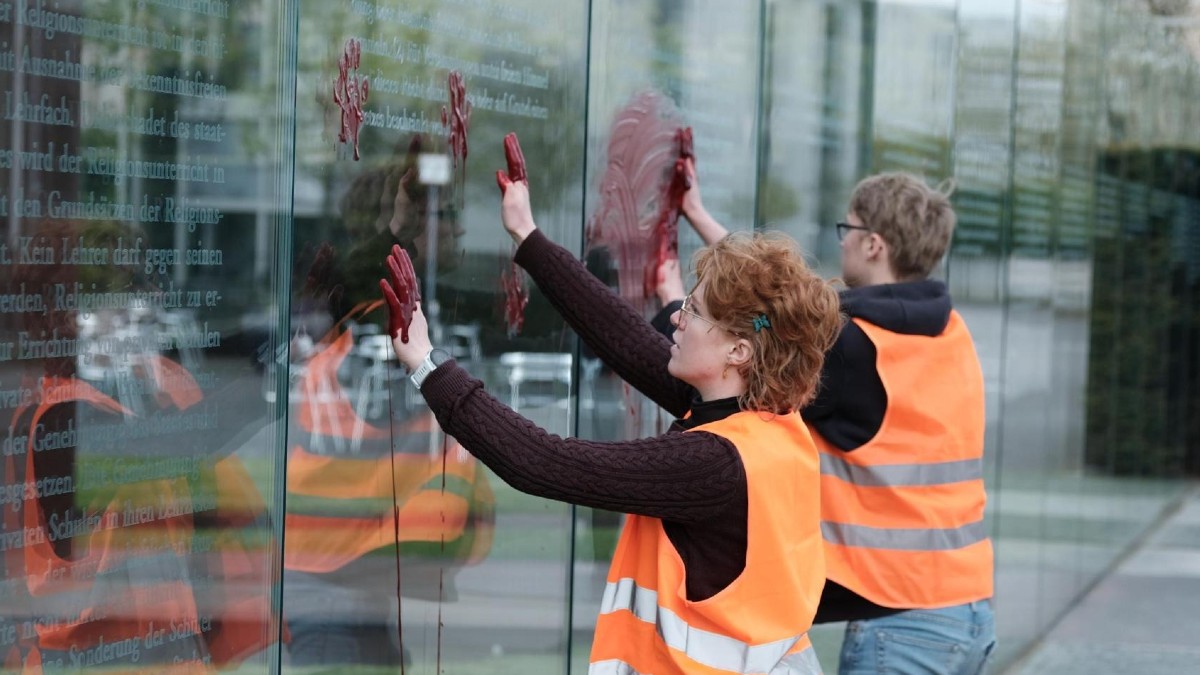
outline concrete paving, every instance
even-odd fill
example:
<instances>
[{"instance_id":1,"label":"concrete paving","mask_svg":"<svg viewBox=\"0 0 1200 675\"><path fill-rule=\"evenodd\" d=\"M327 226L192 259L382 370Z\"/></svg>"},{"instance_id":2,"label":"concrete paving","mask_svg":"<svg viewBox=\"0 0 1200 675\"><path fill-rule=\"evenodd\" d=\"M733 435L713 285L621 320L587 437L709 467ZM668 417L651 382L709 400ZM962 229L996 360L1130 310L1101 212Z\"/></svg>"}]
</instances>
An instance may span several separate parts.
<instances>
[{"instance_id":1,"label":"concrete paving","mask_svg":"<svg viewBox=\"0 0 1200 675\"><path fill-rule=\"evenodd\" d=\"M1175 675L1200 672L1200 633L1196 632L1200 606L1200 488L1193 488L1175 511L1153 528L1141 542L1052 627L1043 640L1026 656L1006 671L1007 675L1096 675L1136 673L1140 675Z\"/></svg>"}]
</instances>

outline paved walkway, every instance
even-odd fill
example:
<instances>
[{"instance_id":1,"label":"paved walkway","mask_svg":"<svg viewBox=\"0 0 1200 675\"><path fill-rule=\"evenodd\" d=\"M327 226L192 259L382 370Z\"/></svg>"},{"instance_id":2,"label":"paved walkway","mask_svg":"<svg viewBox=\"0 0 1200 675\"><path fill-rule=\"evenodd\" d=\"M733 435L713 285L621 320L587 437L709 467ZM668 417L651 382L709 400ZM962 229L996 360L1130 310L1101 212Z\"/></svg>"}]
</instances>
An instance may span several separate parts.
<instances>
[{"instance_id":1,"label":"paved walkway","mask_svg":"<svg viewBox=\"0 0 1200 675\"><path fill-rule=\"evenodd\" d=\"M1006 675L1099 675L1114 674L1161 675L1200 674L1200 488L1193 488L1179 509L1150 532L1140 545L1090 591L1028 656L1008 670Z\"/></svg>"}]
</instances>

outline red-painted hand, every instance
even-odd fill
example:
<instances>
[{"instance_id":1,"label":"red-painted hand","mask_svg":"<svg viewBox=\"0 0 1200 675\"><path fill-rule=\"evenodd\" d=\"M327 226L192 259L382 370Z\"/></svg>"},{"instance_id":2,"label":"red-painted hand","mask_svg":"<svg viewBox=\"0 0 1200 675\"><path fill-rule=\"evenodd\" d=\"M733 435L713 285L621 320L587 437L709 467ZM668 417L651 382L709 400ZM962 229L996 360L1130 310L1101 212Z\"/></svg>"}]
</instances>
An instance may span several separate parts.
<instances>
[{"instance_id":1,"label":"red-painted hand","mask_svg":"<svg viewBox=\"0 0 1200 675\"><path fill-rule=\"evenodd\" d=\"M669 260L678 258L678 232L677 221L680 214L684 210L686 197L693 186L689 169L689 163L694 162L692 129L689 127L678 128L675 134L679 154L674 163L673 170L664 191L655 234L655 256L648 261L644 275L644 294L646 298L657 291L659 269Z\"/></svg>"},{"instance_id":2,"label":"red-painted hand","mask_svg":"<svg viewBox=\"0 0 1200 675\"><path fill-rule=\"evenodd\" d=\"M516 134L511 132L503 139L507 165L507 173L498 170L496 174L497 182L503 196L506 192L508 187L511 183L520 181L528 184L525 162Z\"/></svg>"},{"instance_id":3,"label":"red-painted hand","mask_svg":"<svg viewBox=\"0 0 1200 675\"><path fill-rule=\"evenodd\" d=\"M421 299L417 280L409 255L398 245L394 245L386 261L390 279L380 279L380 286L389 309L389 333L393 338L400 337L401 342L407 343L409 339L408 330L412 320L414 310Z\"/></svg>"},{"instance_id":4,"label":"red-painted hand","mask_svg":"<svg viewBox=\"0 0 1200 675\"><path fill-rule=\"evenodd\" d=\"M530 208L528 182L524 157L515 133L508 133L504 139L504 145L507 167L507 172L499 169L496 173L496 179L502 195L501 206L501 217L503 225L515 242L519 244L536 228Z\"/></svg>"}]
</instances>

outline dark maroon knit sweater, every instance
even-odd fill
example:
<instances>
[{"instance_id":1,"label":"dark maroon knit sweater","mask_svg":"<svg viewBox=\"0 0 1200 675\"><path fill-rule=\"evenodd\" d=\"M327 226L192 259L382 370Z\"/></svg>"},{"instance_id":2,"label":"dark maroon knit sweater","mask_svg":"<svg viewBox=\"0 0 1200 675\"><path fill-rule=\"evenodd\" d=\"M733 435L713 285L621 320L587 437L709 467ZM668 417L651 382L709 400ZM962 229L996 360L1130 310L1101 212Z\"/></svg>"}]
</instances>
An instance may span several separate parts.
<instances>
[{"instance_id":1,"label":"dark maroon knit sweater","mask_svg":"<svg viewBox=\"0 0 1200 675\"><path fill-rule=\"evenodd\" d=\"M744 569L747 543L747 483L741 458L730 441L707 432L681 433L688 428L721 419L737 411L736 399L700 403L693 388L667 373L671 342L655 330L634 308L594 277L571 253L535 230L519 247L515 261L527 270L549 300L586 343L615 373L678 418L691 411L690 419L676 421L663 436L620 442L588 441L549 434L488 394L481 383L451 361L439 367L426 380L421 390L443 429L510 485L529 494L580 505L659 518L685 566L688 598L695 601L713 596L732 582Z\"/></svg>"}]
</instances>

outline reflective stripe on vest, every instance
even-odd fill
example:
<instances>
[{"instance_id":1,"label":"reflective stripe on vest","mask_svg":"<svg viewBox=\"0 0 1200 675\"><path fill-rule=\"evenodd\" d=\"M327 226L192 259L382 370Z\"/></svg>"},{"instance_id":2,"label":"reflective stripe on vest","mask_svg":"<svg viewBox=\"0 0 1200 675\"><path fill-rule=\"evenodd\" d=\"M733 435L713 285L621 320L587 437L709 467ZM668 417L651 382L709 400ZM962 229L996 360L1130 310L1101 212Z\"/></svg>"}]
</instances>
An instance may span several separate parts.
<instances>
[{"instance_id":1,"label":"reflective stripe on vest","mask_svg":"<svg viewBox=\"0 0 1200 675\"><path fill-rule=\"evenodd\" d=\"M894 487L939 485L981 479L982 475L982 459L970 459L936 463L918 464L898 464L866 466L849 463L842 457L830 454L821 454L821 474L835 477L862 487Z\"/></svg>"},{"instance_id":2,"label":"reflective stripe on vest","mask_svg":"<svg viewBox=\"0 0 1200 675\"><path fill-rule=\"evenodd\" d=\"M984 408L982 372L968 331L959 313L952 311L946 328L940 336L898 335L858 318L854 320L876 348L876 367L889 403L875 438L847 453L814 433L821 458L822 535L825 541L828 578L876 604L901 609L938 608L992 597L993 556L984 517L986 498L983 481Z\"/></svg>"},{"instance_id":3,"label":"reflective stripe on vest","mask_svg":"<svg viewBox=\"0 0 1200 675\"><path fill-rule=\"evenodd\" d=\"M787 654L806 634L802 634L765 644L751 645L733 638L691 626L674 612L658 604L658 595L656 591L639 587L632 578L606 584L600 611L601 615L623 610L631 611L639 620L656 625L665 645L686 654L690 659L712 668L738 674L789 672L775 670Z\"/></svg>"},{"instance_id":4,"label":"reflective stripe on vest","mask_svg":"<svg viewBox=\"0 0 1200 675\"><path fill-rule=\"evenodd\" d=\"M814 649L810 647L802 651L786 656L767 675L821 675L822 671ZM631 665L618 659L613 659L590 664L587 675L648 675L640 673Z\"/></svg>"},{"instance_id":5,"label":"reflective stripe on vest","mask_svg":"<svg viewBox=\"0 0 1200 675\"><path fill-rule=\"evenodd\" d=\"M821 525L823 537L831 543L847 546L894 550L925 551L936 551L955 550L967 547L987 539L987 528L982 520L958 528L944 529L902 529L880 528L823 521Z\"/></svg>"}]
</instances>

